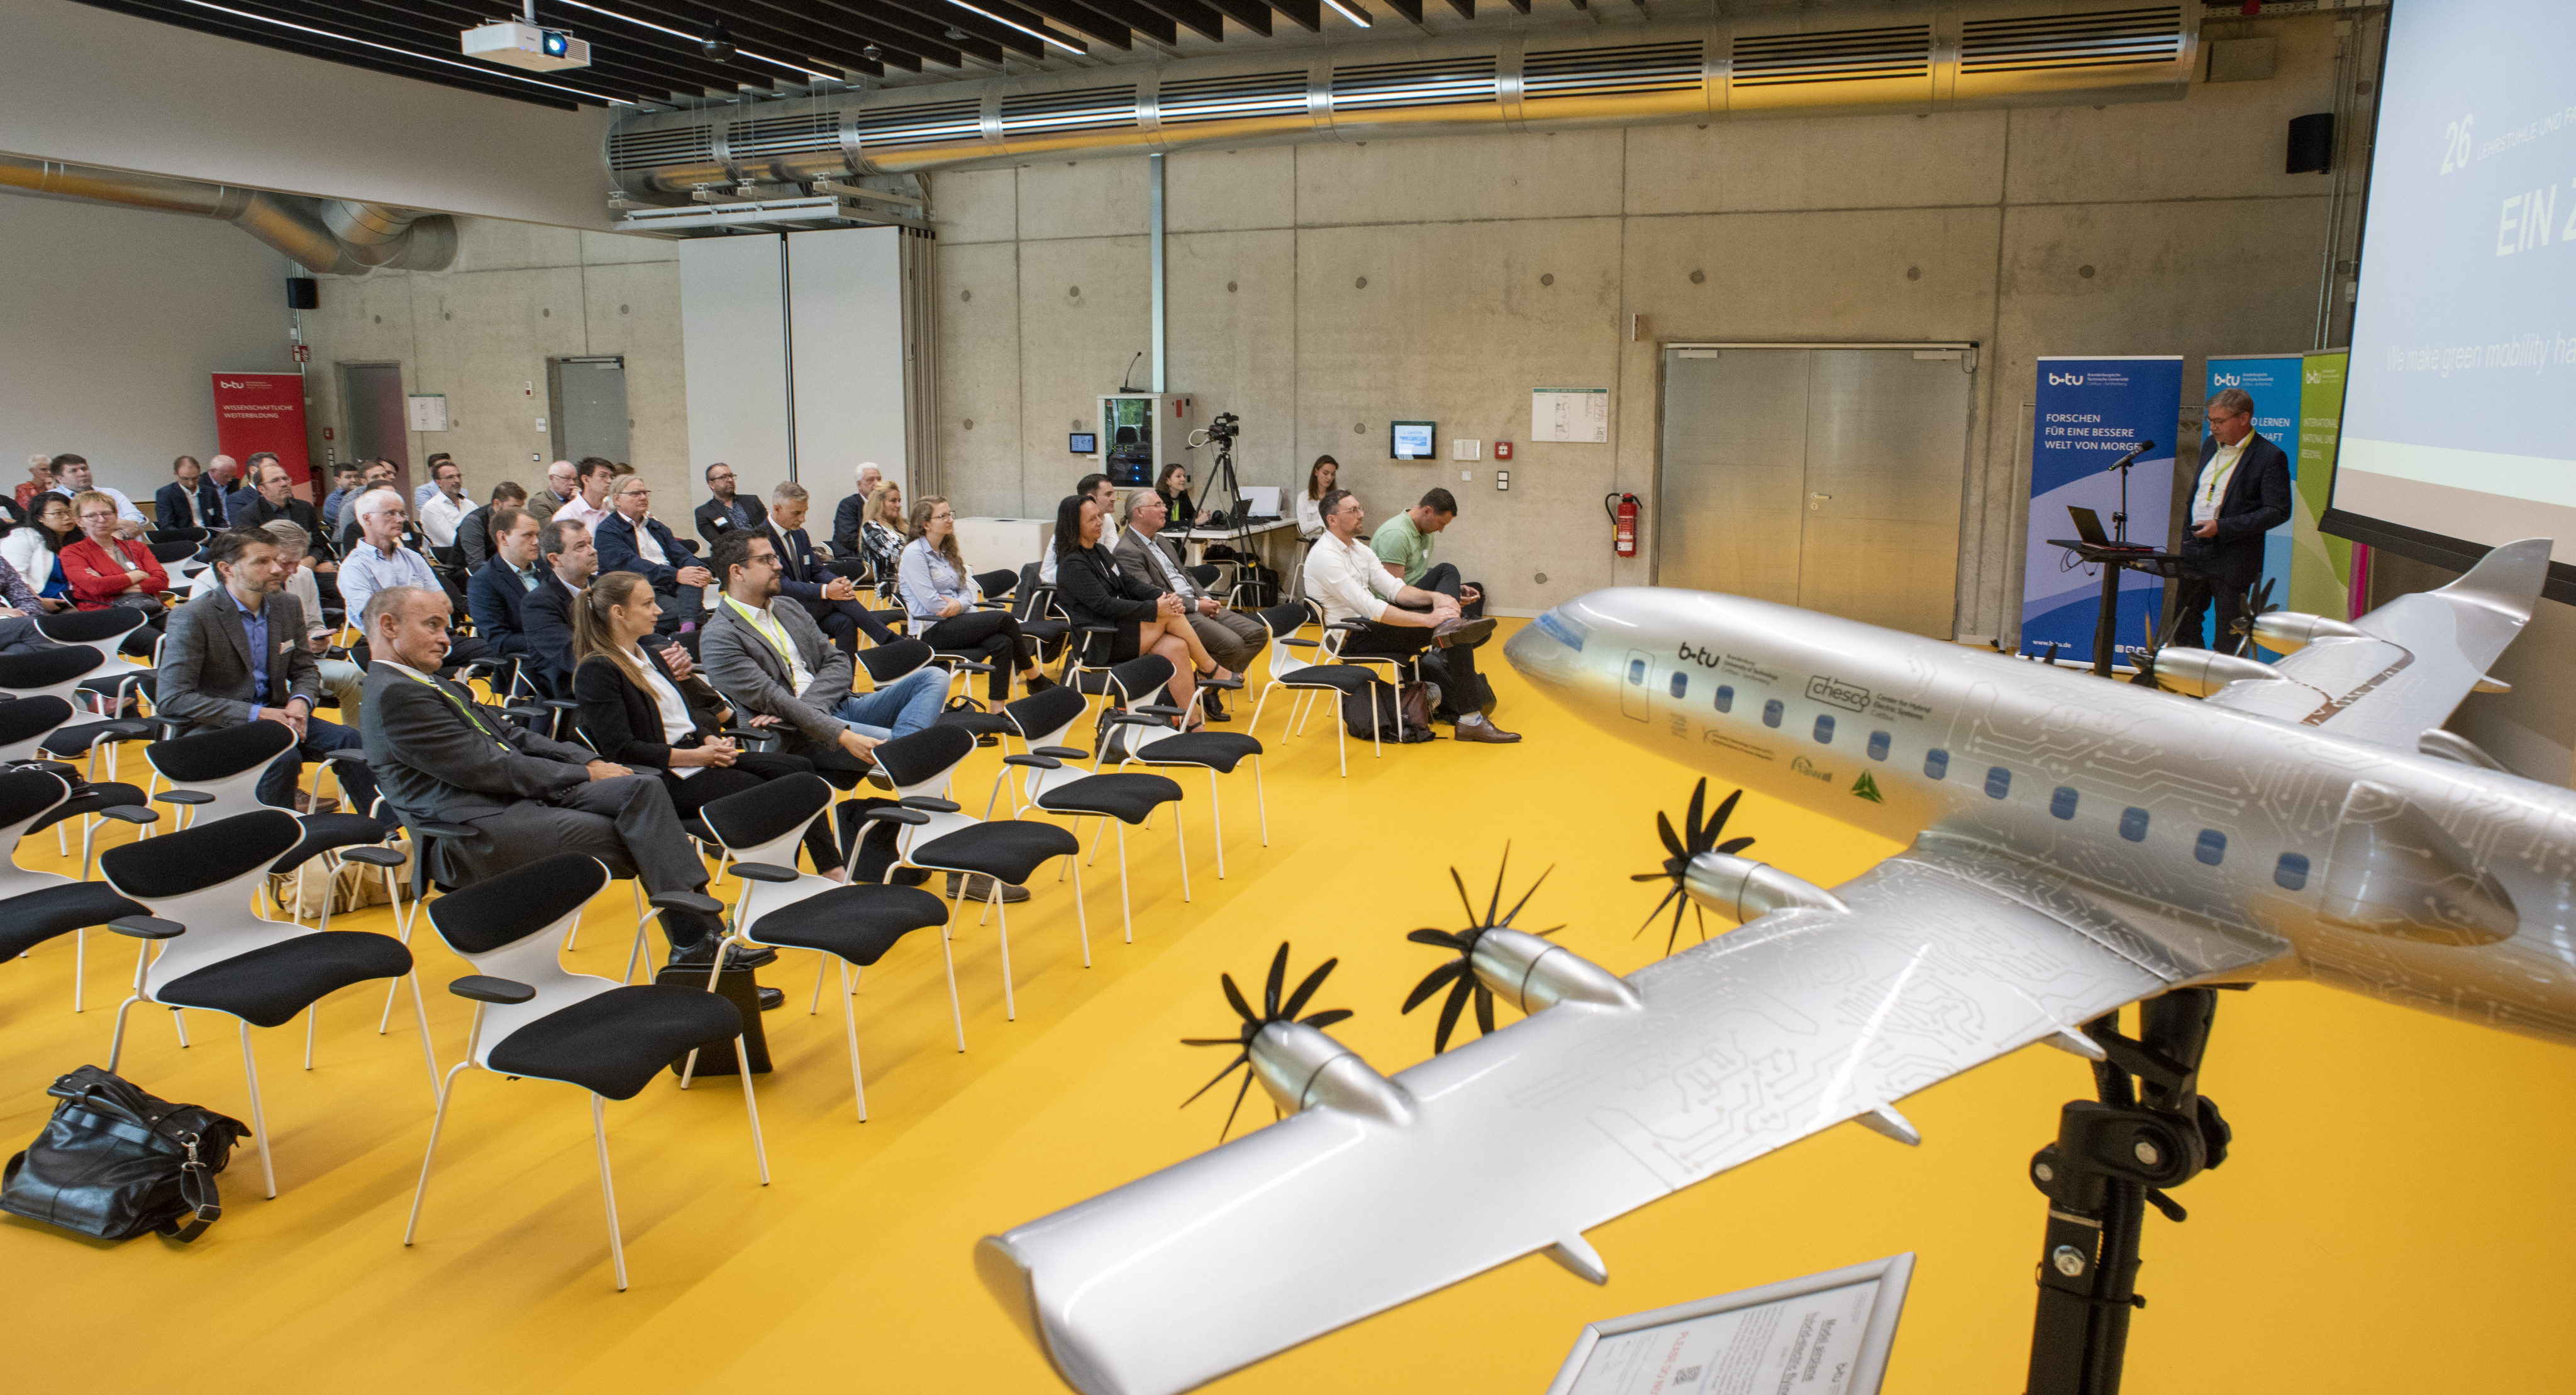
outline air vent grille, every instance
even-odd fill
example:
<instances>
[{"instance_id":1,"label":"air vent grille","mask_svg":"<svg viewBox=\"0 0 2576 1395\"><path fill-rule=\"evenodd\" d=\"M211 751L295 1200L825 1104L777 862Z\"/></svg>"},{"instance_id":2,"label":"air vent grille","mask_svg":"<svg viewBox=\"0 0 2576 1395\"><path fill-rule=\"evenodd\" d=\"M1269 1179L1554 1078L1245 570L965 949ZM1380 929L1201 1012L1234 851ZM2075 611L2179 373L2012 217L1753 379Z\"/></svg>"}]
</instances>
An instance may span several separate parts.
<instances>
[{"instance_id":1,"label":"air vent grille","mask_svg":"<svg viewBox=\"0 0 2576 1395\"><path fill-rule=\"evenodd\" d=\"M975 142L981 139L980 101L968 100L879 109L862 108L856 122L863 148L894 150Z\"/></svg>"},{"instance_id":2,"label":"air vent grille","mask_svg":"<svg viewBox=\"0 0 2576 1395\"><path fill-rule=\"evenodd\" d=\"M1530 51L1524 58L1522 88L1525 99L1601 98L1637 94L1696 90L1702 82L1702 45L1696 41L1619 47Z\"/></svg>"},{"instance_id":3,"label":"air vent grille","mask_svg":"<svg viewBox=\"0 0 2576 1395\"><path fill-rule=\"evenodd\" d=\"M1496 61L1492 55L1351 66L1335 69L1332 81L1332 104L1335 112L1382 111L1493 103L1496 99Z\"/></svg>"},{"instance_id":4,"label":"air vent grille","mask_svg":"<svg viewBox=\"0 0 2576 1395\"><path fill-rule=\"evenodd\" d=\"M1734 44L1730 86L1737 88L1776 87L1815 83L1921 79L1929 76L1932 60L1931 29L1927 25L1737 37Z\"/></svg>"},{"instance_id":5,"label":"air vent grille","mask_svg":"<svg viewBox=\"0 0 2576 1395\"><path fill-rule=\"evenodd\" d=\"M712 159L712 127L705 125L639 130L619 130L610 136L607 148L610 166L619 170L704 163Z\"/></svg>"},{"instance_id":6,"label":"air vent grille","mask_svg":"<svg viewBox=\"0 0 2576 1395\"><path fill-rule=\"evenodd\" d=\"M1308 73L1298 70L1163 82L1157 100L1160 121L1165 127L1229 120L1304 116L1308 110Z\"/></svg>"},{"instance_id":7,"label":"air vent grille","mask_svg":"<svg viewBox=\"0 0 2576 1395\"><path fill-rule=\"evenodd\" d=\"M823 111L732 124L727 135L730 155L738 161L766 160L783 156L832 151L839 148L839 117L837 112Z\"/></svg>"},{"instance_id":8,"label":"air vent grille","mask_svg":"<svg viewBox=\"0 0 2576 1395\"><path fill-rule=\"evenodd\" d=\"M1961 73L1980 74L2074 69L2178 61L2183 48L2182 13L2178 7L2166 6L1972 22L1962 26Z\"/></svg>"},{"instance_id":9,"label":"air vent grille","mask_svg":"<svg viewBox=\"0 0 2576 1395\"><path fill-rule=\"evenodd\" d=\"M1006 97L1001 105L1001 127L1005 137L1134 127L1135 123L1135 86L1124 86L1052 92Z\"/></svg>"}]
</instances>

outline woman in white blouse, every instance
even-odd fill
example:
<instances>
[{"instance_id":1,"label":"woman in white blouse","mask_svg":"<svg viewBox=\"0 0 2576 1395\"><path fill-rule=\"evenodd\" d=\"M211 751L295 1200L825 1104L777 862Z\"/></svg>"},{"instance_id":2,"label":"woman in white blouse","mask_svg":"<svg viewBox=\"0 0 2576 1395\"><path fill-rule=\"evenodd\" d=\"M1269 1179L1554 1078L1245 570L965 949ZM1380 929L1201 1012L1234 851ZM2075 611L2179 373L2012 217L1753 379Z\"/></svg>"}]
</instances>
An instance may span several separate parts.
<instances>
[{"instance_id":1,"label":"woman in white blouse","mask_svg":"<svg viewBox=\"0 0 2576 1395\"><path fill-rule=\"evenodd\" d=\"M33 495L28 508L33 522L0 538L0 554L51 611L67 609L73 604L57 560L62 547L81 538L68 497L51 491Z\"/></svg>"},{"instance_id":2,"label":"woman in white blouse","mask_svg":"<svg viewBox=\"0 0 2576 1395\"><path fill-rule=\"evenodd\" d=\"M1337 487L1338 464L1331 455L1320 455L1312 466L1304 495L1296 501L1296 519L1301 537L1310 542L1322 534L1324 527L1320 511L1320 502L1324 495Z\"/></svg>"}]
</instances>

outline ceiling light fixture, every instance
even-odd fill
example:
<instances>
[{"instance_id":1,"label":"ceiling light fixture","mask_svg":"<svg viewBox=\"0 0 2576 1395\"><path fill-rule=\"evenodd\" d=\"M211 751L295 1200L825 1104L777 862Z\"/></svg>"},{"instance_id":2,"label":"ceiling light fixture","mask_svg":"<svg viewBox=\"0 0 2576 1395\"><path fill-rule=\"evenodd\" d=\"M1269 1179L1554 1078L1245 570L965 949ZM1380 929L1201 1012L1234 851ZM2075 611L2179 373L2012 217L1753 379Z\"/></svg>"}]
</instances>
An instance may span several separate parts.
<instances>
[{"instance_id":1,"label":"ceiling light fixture","mask_svg":"<svg viewBox=\"0 0 2576 1395\"><path fill-rule=\"evenodd\" d=\"M950 0L959 7L1077 56L1088 56L1085 49L1065 42L1044 31L1017 23L962 0ZM951 38L963 38L962 33L952 30Z\"/></svg>"},{"instance_id":2,"label":"ceiling light fixture","mask_svg":"<svg viewBox=\"0 0 2576 1395\"><path fill-rule=\"evenodd\" d=\"M700 46L708 36L693 34L579 0L554 0L561 3L683 40L693 46ZM735 46L732 52L739 57L765 63L820 80L838 80L839 74L825 72L794 62L780 59Z\"/></svg>"},{"instance_id":3,"label":"ceiling light fixture","mask_svg":"<svg viewBox=\"0 0 2576 1395\"><path fill-rule=\"evenodd\" d=\"M194 7L316 36L328 40L376 49L409 59L458 68L485 78L503 78L570 94L585 99L617 106L636 106L634 102L479 65L462 62L216 4L208 0L182 0Z\"/></svg>"},{"instance_id":4,"label":"ceiling light fixture","mask_svg":"<svg viewBox=\"0 0 2576 1395\"><path fill-rule=\"evenodd\" d=\"M1324 0L1328 6L1351 23L1363 28L1373 27L1371 18L1366 10L1355 3L1345 3L1345 0Z\"/></svg>"}]
</instances>

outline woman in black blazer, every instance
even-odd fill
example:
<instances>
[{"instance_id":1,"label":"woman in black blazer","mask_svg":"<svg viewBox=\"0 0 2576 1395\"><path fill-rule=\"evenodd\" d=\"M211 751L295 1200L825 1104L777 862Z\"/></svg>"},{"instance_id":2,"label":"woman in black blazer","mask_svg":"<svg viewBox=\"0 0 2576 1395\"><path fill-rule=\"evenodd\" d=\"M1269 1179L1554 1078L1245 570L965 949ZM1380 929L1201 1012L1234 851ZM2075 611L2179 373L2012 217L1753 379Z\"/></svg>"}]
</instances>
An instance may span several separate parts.
<instances>
[{"instance_id":1,"label":"woman in black blazer","mask_svg":"<svg viewBox=\"0 0 2576 1395\"><path fill-rule=\"evenodd\" d=\"M1057 598L1074 626L1111 625L1119 627L1105 663L1123 662L1146 653L1161 654L1172 662L1176 674L1168 686L1173 705L1190 710L1192 730L1203 720L1193 704L1197 678L1224 678L1232 676L1210 657L1189 622L1186 606L1177 595L1162 591L1142 578L1126 576L1100 541L1104 521L1094 498L1072 494L1061 501L1053 542L1057 563ZM1105 661L1094 652L1086 660L1097 666Z\"/></svg>"},{"instance_id":2,"label":"woman in black blazer","mask_svg":"<svg viewBox=\"0 0 2576 1395\"><path fill-rule=\"evenodd\" d=\"M814 772L811 761L791 755L740 750L731 739L717 736L734 713L702 678L670 672L666 662L639 647L642 636L653 634L661 612L649 581L637 573L618 571L601 576L573 599L574 695L581 732L606 761L661 775L679 815L687 819L711 802L793 774ZM816 871L841 880L844 868L825 813L811 824L803 841ZM660 655L684 664L687 656L674 645L659 650ZM775 718L753 717L753 726L773 725Z\"/></svg>"}]
</instances>

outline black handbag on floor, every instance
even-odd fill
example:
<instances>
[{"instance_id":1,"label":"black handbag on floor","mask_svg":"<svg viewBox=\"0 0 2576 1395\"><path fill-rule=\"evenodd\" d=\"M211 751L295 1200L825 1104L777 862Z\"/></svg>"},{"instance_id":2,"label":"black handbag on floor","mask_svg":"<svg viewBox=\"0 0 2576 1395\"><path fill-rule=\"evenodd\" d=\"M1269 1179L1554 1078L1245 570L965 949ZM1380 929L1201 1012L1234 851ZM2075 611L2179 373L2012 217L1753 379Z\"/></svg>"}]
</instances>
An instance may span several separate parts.
<instances>
[{"instance_id":1,"label":"black handbag on floor","mask_svg":"<svg viewBox=\"0 0 2576 1395\"><path fill-rule=\"evenodd\" d=\"M91 1065L57 1078L47 1092L61 1100L35 1143L9 1159L0 1187L0 1210L96 1237L121 1240L150 1230L183 1243L193 1241L222 1214L214 1176L227 1165L232 1148L250 1132L245 1124L202 1107L163 1101L116 1075Z\"/></svg>"}]
</instances>

